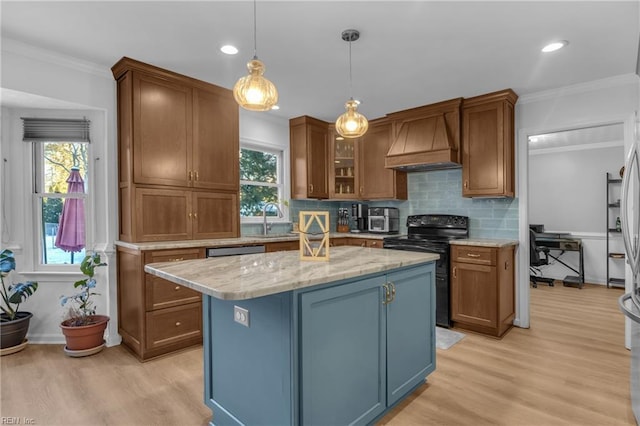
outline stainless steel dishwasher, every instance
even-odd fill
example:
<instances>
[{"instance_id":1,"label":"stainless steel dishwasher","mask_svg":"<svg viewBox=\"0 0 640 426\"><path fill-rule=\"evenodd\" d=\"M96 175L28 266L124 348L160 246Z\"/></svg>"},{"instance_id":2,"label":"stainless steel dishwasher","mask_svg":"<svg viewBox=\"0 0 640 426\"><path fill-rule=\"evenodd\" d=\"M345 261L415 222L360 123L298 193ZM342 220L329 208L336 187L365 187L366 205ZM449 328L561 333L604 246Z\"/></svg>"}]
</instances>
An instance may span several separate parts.
<instances>
[{"instance_id":1,"label":"stainless steel dishwasher","mask_svg":"<svg viewBox=\"0 0 640 426\"><path fill-rule=\"evenodd\" d=\"M250 246L219 247L207 248L206 253L206 257L219 257L241 255L248 254L261 253L265 252L265 245L252 245Z\"/></svg>"}]
</instances>

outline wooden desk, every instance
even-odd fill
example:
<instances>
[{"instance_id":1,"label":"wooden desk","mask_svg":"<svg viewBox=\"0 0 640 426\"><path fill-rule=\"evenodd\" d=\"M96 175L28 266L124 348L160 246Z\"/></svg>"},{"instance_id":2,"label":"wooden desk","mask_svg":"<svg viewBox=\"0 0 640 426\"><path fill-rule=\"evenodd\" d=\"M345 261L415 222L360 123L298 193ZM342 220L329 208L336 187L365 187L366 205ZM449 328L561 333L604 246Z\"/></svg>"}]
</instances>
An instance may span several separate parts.
<instances>
[{"instance_id":1,"label":"wooden desk","mask_svg":"<svg viewBox=\"0 0 640 426\"><path fill-rule=\"evenodd\" d=\"M563 285L568 286L577 286L581 289L584 284L584 264L583 247L581 239L571 237L571 234L565 233L536 233L536 243L539 247L543 247L555 251L561 252L557 254L548 253L549 256L577 274L577 276L567 275L563 280ZM559 258L565 251L574 251L579 253L579 265L577 270Z\"/></svg>"}]
</instances>

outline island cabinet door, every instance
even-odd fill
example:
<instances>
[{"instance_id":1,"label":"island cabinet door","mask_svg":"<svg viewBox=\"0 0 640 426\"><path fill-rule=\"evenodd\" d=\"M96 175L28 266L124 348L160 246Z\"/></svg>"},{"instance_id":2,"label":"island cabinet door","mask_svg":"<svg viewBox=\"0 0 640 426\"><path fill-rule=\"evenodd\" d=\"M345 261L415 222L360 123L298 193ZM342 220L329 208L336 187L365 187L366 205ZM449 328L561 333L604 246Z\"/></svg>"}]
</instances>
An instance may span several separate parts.
<instances>
[{"instance_id":1,"label":"island cabinet door","mask_svg":"<svg viewBox=\"0 0 640 426\"><path fill-rule=\"evenodd\" d=\"M386 347L385 336L386 324L382 293L382 287L386 280L380 276L325 289L304 293L300 297L300 334L301 338L300 353L301 366L300 389L300 425L329 425L368 424L386 409Z\"/></svg>"},{"instance_id":2,"label":"island cabinet door","mask_svg":"<svg viewBox=\"0 0 640 426\"><path fill-rule=\"evenodd\" d=\"M435 292L433 283L435 279L434 265L430 265L391 273L387 277L388 283L391 287L391 301L386 304L387 310L387 405L392 405L418 385L424 382L427 375L435 370L435 347L434 343L435 323Z\"/></svg>"}]
</instances>

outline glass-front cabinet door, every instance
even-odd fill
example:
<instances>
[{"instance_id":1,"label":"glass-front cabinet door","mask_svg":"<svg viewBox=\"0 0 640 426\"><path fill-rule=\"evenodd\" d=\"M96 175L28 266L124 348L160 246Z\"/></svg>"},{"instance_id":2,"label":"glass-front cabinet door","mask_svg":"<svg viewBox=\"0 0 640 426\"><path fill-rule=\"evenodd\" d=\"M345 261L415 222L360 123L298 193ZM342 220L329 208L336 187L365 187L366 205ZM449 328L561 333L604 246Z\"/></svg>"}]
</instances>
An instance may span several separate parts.
<instances>
[{"instance_id":1,"label":"glass-front cabinet door","mask_svg":"<svg viewBox=\"0 0 640 426\"><path fill-rule=\"evenodd\" d=\"M358 187L357 176L357 171L356 146L358 139L343 138L332 128L330 132L331 138L331 144L332 162L330 168L330 198L345 199L353 200L357 198L356 192Z\"/></svg>"}]
</instances>

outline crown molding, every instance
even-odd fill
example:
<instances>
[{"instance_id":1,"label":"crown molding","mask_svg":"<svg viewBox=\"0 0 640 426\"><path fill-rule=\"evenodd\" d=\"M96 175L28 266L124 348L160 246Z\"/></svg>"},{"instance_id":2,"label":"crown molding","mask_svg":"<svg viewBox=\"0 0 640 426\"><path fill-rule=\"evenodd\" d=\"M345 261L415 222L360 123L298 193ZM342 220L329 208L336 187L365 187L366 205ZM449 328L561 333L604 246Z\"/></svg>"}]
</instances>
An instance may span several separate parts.
<instances>
[{"instance_id":1,"label":"crown molding","mask_svg":"<svg viewBox=\"0 0 640 426\"><path fill-rule=\"evenodd\" d=\"M640 76L634 73L625 74L573 85L527 94L520 96L517 103L522 104L554 99L563 96L583 93L587 92L632 84L640 84Z\"/></svg>"},{"instance_id":2,"label":"crown molding","mask_svg":"<svg viewBox=\"0 0 640 426\"><path fill-rule=\"evenodd\" d=\"M51 64L73 69L88 73L93 75L111 80L113 79L110 69L101 65L73 57L61 54L57 52L39 47L14 39L3 37L1 47L2 51L24 56L35 60L47 62Z\"/></svg>"}]
</instances>

